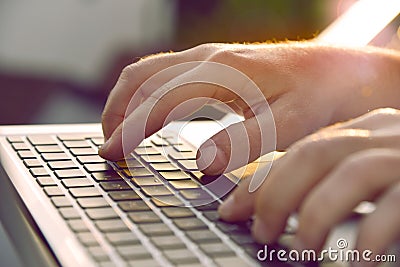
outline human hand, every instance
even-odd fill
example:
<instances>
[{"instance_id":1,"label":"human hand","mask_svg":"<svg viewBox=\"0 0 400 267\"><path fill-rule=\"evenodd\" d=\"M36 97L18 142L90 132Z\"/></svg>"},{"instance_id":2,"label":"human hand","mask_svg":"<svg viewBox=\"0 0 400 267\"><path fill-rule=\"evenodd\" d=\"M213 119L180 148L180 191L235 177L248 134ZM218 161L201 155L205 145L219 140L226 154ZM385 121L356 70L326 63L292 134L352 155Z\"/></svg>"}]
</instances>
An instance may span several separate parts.
<instances>
[{"instance_id":1,"label":"human hand","mask_svg":"<svg viewBox=\"0 0 400 267\"><path fill-rule=\"evenodd\" d=\"M221 63L232 67L246 74L259 88L263 96L269 102L276 126L277 140L277 149L284 149L297 140L321 127L365 113L368 109L391 105L399 99L400 92L395 85L399 78L394 78L400 62L399 57L388 51L371 48L349 49L317 45L310 42L293 42L295 43L242 45L238 44L205 44L182 52L163 54L148 57L125 68L110 95L103 113L102 122L106 143L100 150L100 155L111 160L119 159L132 150L146 137L160 129L172 111L177 105L196 98L213 98L226 103L232 109L245 117L246 121L231 126L212 137L200 147L201 156L197 162L200 169L211 175L227 171L228 162L243 157L231 149L230 136L243 138L232 147L249 142L249 157L237 163L245 164L276 148L272 144L263 149L260 145L265 135L259 125L254 113L254 106L263 100L254 98L250 106L230 91L220 87L207 84L186 83L201 75L201 65L190 68L184 67L172 75L168 72L155 79L148 79L154 75L173 66L187 62L200 61ZM164 85L170 83L184 84L161 97L165 90ZM185 108L184 116L207 102L202 102ZM251 99L253 93L244 84L239 90ZM123 129L130 133L128 140L122 141ZM248 133L242 136L236 133L242 126ZM227 80L236 78L227 76ZM240 167L234 164L230 168ZM129 104L135 94L136 98Z\"/></svg>"},{"instance_id":2,"label":"human hand","mask_svg":"<svg viewBox=\"0 0 400 267\"><path fill-rule=\"evenodd\" d=\"M362 201L376 201L376 210L361 220L356 245L358 251L370 250L376 255L383 254L387 248L400 238L400 215L398 208L400 201L400 111L388 108L375 110L355 119L328 127L308 136L289 147L286 154L275 162L267 178L255 193L248 193L248 180L243 181L239 186L220 207L219 211L222 218L228 221L246 220L254 215L255 219L252 230L254 238L261 243L274 242L283 231L289 215L297 211L299 226L293 246L298 250L309 249L320 250L332 228L351 214L353 209ZM370 262L361 266L373 266L378 263Z\"/></svg>"}]
</instances>

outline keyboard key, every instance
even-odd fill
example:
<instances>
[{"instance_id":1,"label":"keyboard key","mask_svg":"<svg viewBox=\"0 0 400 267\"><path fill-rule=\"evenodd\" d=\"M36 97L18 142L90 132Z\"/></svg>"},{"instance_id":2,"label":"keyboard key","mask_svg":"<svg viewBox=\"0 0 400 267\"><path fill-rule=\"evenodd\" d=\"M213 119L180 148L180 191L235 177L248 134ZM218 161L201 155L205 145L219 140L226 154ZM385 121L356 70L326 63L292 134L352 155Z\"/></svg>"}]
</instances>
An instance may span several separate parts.
<instances>
[{"instance_id":1,"label":"keyboard key","mask_svg":"<svg viewBox=\"0 0 400 267\"><path fill-rule=\"evenodd\" d=\"M161 222L161 219L152 211L139 211L137 212L132 212L128 213L128 217L135 223L141 224L144 223L156 223Z\"/></svg>"},{"instance_id":2,"label":"keyboard key","mask_svg":"<svg viewBox=\"0 0 400 267\"><path fill-rule=\"evenodd\" d=\"M151 200L155 206L156 205L158 207L169 207L173 206L180 207L184 206L184 203L174 195L168 195L166 196L157 196L152 198Z\"/></svg>"},{"instance_id":3,"label":"keyboard key","mask_svg":"<svg viewBox=\"0 0 400 267\"><path fill-rule=\"evenodd\" d=\"M8 142L13 143L20 143L24 142L24 140L22 136L8 136L7 138Z\"/></svg>"},{"instance_id":4,"label":"keyboard key","mask_svg":"<svg viewBox=\"0 0 400 267\"><path fill-rule=\"evenodd\" d=\"M64 151L57 145L40 145L42 146L37 146L35 147L38 152L41 153L60 153Z\"/></svg>"},{"instance_id":5,"label":"keyboard key","mask_svg":"<svg viewBox=\"0 0 400 267\"><path fill-rule=\"evenodd\" d=\"M198 169L197 165L196 160L179 160L178 162L184 169L189 170L198 170Z\"/></svg>"},{"instance_id":6,"label":"keyboard key","mask_svg":"<svg viewBox=\"0 0 400 267\"><path fill-rule=\"evenodd\" d=\"M216 227L223 232L229 234L234 233L243 232L244 228L244 225L242 224L234 223L230 223L222 221L219 221L215 223Z\"/></svg>"},{"instance_id":7,"label":"keyboard key","mask_svg":"<svg viewBox=\"0 0 400 267\"><path fill-rule=\"evenodd\" d=\"M196 217L194 213L188 208L182 207L165 207L160 210L168 217L171 218L177 218L192 217Z\"/></svg>"},{"instance_id":8,"label":"keyboard key","mask_svg":"<svg viewBox=\"0 0 400 267\"><path fill-rule=\"evenodd\" d=\"M123 172L126 176L131 177L151 176L154 174L145 168L132 168L130 169L124 169Z\"/></svg>"},{"instance_id":9,"label":"keyboard key","mask_svg":"<svg viewBox=\"0 0 400 267\"><path fill-rule=\"evenodd\" d=\"M195 189L200 187L200 185L195 182L191 180L171 180L170 183L172 186L173 187L178 190L185 189Z\"/></svg>"},{"instance_id":10,"label":"keyboard key","mask_svg":"<svg viewBox=\"0 0 400 267\"><path fill-rule=\"evenodd\" d=\"M212 222L220 220L219 219L219 215L217 211L206 211L201 214L208 219L208 220Z\"/></svg>"},{"instance_id":11,"label":"keyboard key","mask_svg":"<svg viewBox=\"0 0 400 267\"><path fill-rule=\"evenodd\" d=\"M32 168L29 170L31 174L35 177L44 176L49 176L49 174L47 170L45 168L41 167L36 167L38 168Z\"/></svg>"},{"instance_id":12,"label":"keyboard key","mask_svg":"<svg viewBox=\"0 0 400 267\"><path fill-rule=\"evenodd\" d=\"M240 246L246 244L251 244L255 242L251 235L249 234L235 233L231 233L228 237Z\"/></svg>"},{"instance_id":13,"label":"keyboard key","mask_svg":"<svg viewBox=\"0 0 400 267\"><path fill-rule=\"evenodd\" d=\"M112 167L106 163L95 163L91 164L86 164L84 165L85 169L89 172L101 172L110 171L114 171Z\"/></svg>"},{"instance_id":14,"label":"keyboard key","mask_svg":"<svg viewBox=\"0 0 400 267\"><path fill-rule=\"evenodd\" d=\"M67 197L63 196L54 196L56 197L51 197L51 201L53 202L54 206L58 208L63 207L71 207L72 205L72 203Z\"/></svg>"},{"instance_id":15,"label":"keyboard key","mask_svg":"<svg viewBox=\"0 0 400 267\"><path fill-rule=\"evenodd\" d=\"M168 156L175 160L196 160L196 151L186 152L180 152L173 150L168 153Z\"/></svg>"},{"instance_id":16,"label":"keyboard key","mask_svg":"<svg viewBox=\"0 0 400 267\"><path fill-rule=\"evenodd\" d=\"M161 265L154 259L139 259L141 260L137 260L129 261L129 266L134 267L159 267L163 266ZM185 266L179 266L181 267L185 267ZM189 267L187 265L186 267Z\"/></svg>"},{"instance_id":17,"label":"keyboard key","mask_svg":"<svg viewBox=\"0 0 400 267\"><path fill-rule=\"evenodd\" d=\"M27 137L31 144L36 146L37 145L57 145L57 141L50 136L46 135L38 135L36 136L29 136Z\"/></svg>"},{"instance_id":18,"label":"keyboard key","mask_svg":"<svg viewBox=\"0 0 400 267\"><path fill-rule=\"evenodd\" d=\"M88 247L89 252L93 257L96 261L100 261L102 262L106 261L110 259L108 255L104 249L102 247L98 246L90 246L92 247Z\"/></svg>"},{"instance_id":19,"label":"keyboard key","mask_svg":"<svg viewBox=\"0 0 400 267\"><path fill-rule=\"evenodd\" d=\"M89 142L85 140L74 140L72 141L65 141L63 142L66 147L69 148L86 148L91 147Z\"/></svg>"},{"instance_id":20,"label":"keyboard key","mask_svg":"<svg viewBox=\"0 0 400 267\"><path fill-rule=\"evenodd\" d=\"M76 198L85 197L92 197L101 196L100 190L94 187L81 187L79 188L73 188L69 189L70 193Z\"/></svg>"},{"instance_id":21,"label":"keyboard key","mask_svg":"<svg viewBox=\"0 0 400 267\"><path fill-rule=\"evenodd\" d=\"M129 229L121 219L108 219L104 220L99 220L95 221L95 224L100 231L105 232L124 232L129 231Z\"/></svg>"},{"instance_id":22,"label":"keyboard key","mask_svg":"<svg viewBox=\"0 0 400 267\"><path fill-rule=\"evenodd\" d=\"M148 196L159 196L172 195L174 194L171 190L164 186L145 186L147 187L142 187L141 189L145 195L146 194Z\"/></svg>"},{"instance_id":23,"label":"keyboard key","mask_svg":"<svg viewBox=\"0 0 400 267\"><path fill-rule=\"evenodd\" d=\"M46 186L55 186L57 185L54 181L50 176L40 176L42 177L37 177L37 179L36 180L39 185L43 187Z\"/></svg>"},{"instance_id":24,"label":"keyboard key","mask_svg":"<svg viewBox=\"0 0 400 267\"><path fill-rule=\"evenodd\" d=\"M98 151L92 148L72 148L71 147L70 152L75 156L92 155L98 155Z\"/></svg>"},{"instance_id":25,"label":"keyboard key","mask_svg":"<svg viewBox=\"0 0 400 267\"><path fill-rule=\"evenodd\" d=\"M75 178L73 179L64 179L62 180L62 184L67 188L80 187L84 187L93 186L93 184L89 179L85 178Z\"/></svg>"},{"instance_id":26,"label":"keyboard key","mask_svg":"<svg viewBox=\"0 0 400 267\"><path fill-rule=\"evenodd\" d=\"M160 151L153 147L139 147L134 150L136 154L141 155L159 155L161 154Z\"/></svg>"},{"instance_id":27,"label":"keyboard key","mask_svg":"<svg viewBox=\"0 0 400 267\"><path fill-rule=\"evenodd\" d=\"M182 240L175 236L154 236L156 237L152 237L151 240L155 246L159 248L160 249L174 249L185 248L185 244L182 241Z\"/></svg>"},{"instance_id":28,"label":"keyboard key","mask_svg":"<svg viewBox=\"0 0 400 267\"><path fill-rule=\"evenodd\" d=\"M114 245L125 245L140 244L140 241L138 237L133 233L129 231L125 231L127 232L122 232L106 233L106 237L109 242Z\"/></svg>"},{"instance_id":29,"label":"keyboard key","mask_svg":"<svg viewBox=\"0 0 400 267\"><path fill-rule=\"evenodd\" d=\"M90 155L86 156L78 156L77 159L81 164L92 163L105 163L106 161L98 155Z\"/></svg>"},{"instance_id":30,"label":"keyboard key","mask_svg":"<svg viewBox=\"0 0 400 267\"><path fill-rule=\"evenodd\" d=\"M194 208L200 211L209 211L214 210L212 211L217 211L218 208L220 204L218 201L211 201L213 202L209 202L205 204L204 203L201 205L195 206Z\"/></svg>"},{"instance_id":31,"label":"keyboard key","mask_svg":"<svg viewBox=\"0 0 400 267\"><path fill-rule=\"evenodd\" d=\"M219 237L213 232L207 229L208 230L198 230L186 231L185 233L193 242L198 244L207 243L212 243L219 242L221 241Z\"/></svg>"},{"instance_id":32,"label":"keyboard key","mask_svg":"<svg viewBox=\"0 0 400 267\"><path fill-rule=\"evenodd\" d=\"M150 224L143 224L139 225L140 230L146 235L149 236L156 236L173 235L173 233L172 231L166 224L162 223L154 223Z\"/></svg>"},{"instance_id":33,"label":"keyboard key","mask_svg":"<svg viewBox=\"0 0 400 267\"><path fill-rule=\"evenodd\" d=\"M154 176L144 176L146 177L142 177L132 178L131 180L133 183L139 187L146 186L150 186L163 185L163 182L158 178Z\"/></svg>"},{"instance_id":34,"label":"keyboard key","mask_svg":"<svg viewBox=\"0 0 400 267\"><path fill-rule=\"evenodd\" d=\"M55 173L58 178L63 179L75 178L86 177L85 173L82 170L78 169L63 169L59 170L56 170Z\"/></svg>"},{"instance_id":35,"label":"keyboard key","mask_svg":"<svg viewBox=\"0 0 400 267\"><path fill-rule=\"evenodd\" d=\"M78 233L77 236L80 241L83 245L90 246L95 246L99 245L98 242L95 237L91 232L81 232L83 233Z\"/></svg>"},{"instance_id":36,"label":"keyboard key","mask_svg":"<svg viewBox=\"0 0 400 267\"><path fill-rule=\"evenodd\" d=\"M164 256L170 261L174 264L177 265L185 264L190 263L195 263L199 262L198 258L189 250L187 249L176 249L172 250L167 250L163 251Z\"/></svg>"},{"instance_id":37,"label":"keyboard key","mask_svg":"<svg viewBox=\"0 0 400 267\"><path fill-rule=\"evenodd\" d=\"M137 200L141 199L140 197L135 191L131 190L128 190L124 191L113 191L109 192L109 197L115 201L132 200Z\"/></svg>"},{"instance_id":38,"label":"keyboard key","mask_svg":"<svg viewBox=\"0 0 400 267\"><path fill-rule=\"evenodd\" d=\"M180 169L174 165L170 163L151 163L150 166L154 169L158 171L164 171L162 172L171 171L175 171Z\"/></svg>"},{"instance_id":39,"label":"keyboard key","mask_svg":"<svg viewBox=\"0 0 400 267\"><path fill-rule=\"evenodd\" d=\"M137 147L141 148L146 147L152 147L153 145L149 138L148 139L144 139Z\"/></svg>"},{"instance_id":40,"label":"keyboard key","mask_svg":"<svg viewBox=\"0 0 400 267\"><path fill-rule=\"evenodd\" d=\"M133 201L122 201L118 202L118 206L124 211L128 212L133 211L141 211L150 210L150 208L144 201L140 200L137 200Z\"/></svg>"},{"instance_id":41,"label":"keyboard key","mask_svg":"<svg viewBox=\"0 0 400 267\"><path fill-rule=\"evenodd\" d=\"M101 172L93 173L91 174L94 179L98 182L100 182L105 181L103 182L110 181L116 181L123 180L119 174L113 170L111 171Z\"/></svg>"},{"instance_id":42,"label":"keyboard key","mask_svg":"<svg viewBox=\"0 0 400 267\"><path fill-rule=\"evenodd\" d=\"M25 159L24 162L25 166L29 168L36 167L41 167L44 165L37 159Z\"/></svg>"},{"instance_id":43,"label":"keyboard key","mask_svg":"<svg viewBox=\"0 0 400 267\"><path fill-rule=\"evenodd\" d=\"M97 220L108 219L119 218L118 214L110 207L105 207L107 208L90 208L85 210L88 217L92 219L93 220Z\"/></svg>"},{"instance_id":44,"label":"keyboard key","mask_svg":"<svg viewBox=\"0 0 400 267\"><path fill-rule=\"evenodd\" d=\"M47 195L48 196L50 197L55 196L64 196L64 194L62 190L57 186L45 186L43 189Z\"/></svg>"},{"instance_id":45,"label":"keyboard key","mask_svg":"<svg viewBox=\"0 0 400 267\"><path fill-rule=\"evenodd\" d=\"M95 138L91 138L91 141L97 146L102 146L104 143L104 138L102 137L99 137Z\"/></svg>"},{"instance_id":46,"label":"keyboard key","mask_svg":"<svg viewBox=\"0 0 400 267\"><path fill-rule=\"evenodd\" d=\"M165 140L156 136L152 136L150 139L152 143L156 146L169 146L169 143Z\"/></svg>"},{"instance_id":47,"label":"keyboard key","mask_svg":"<svg viewBox=\"0 0 400 267\"><path fill-rule=\"evenodd\" d=\"M71 229L75 232L89 232L89 229L85 223L82 219L72 219L67 221Z\"/></svg>"},{"instance_id":48,"label":"keyboard key","mask_svg":"<svg viewBox=\"0 0 400 267\"><path fill-rule=\"evenodd\" d=\"M174 219L173 222L176 226L182 230L186 230L203 229L207 229L208 227L204 222L197 218L180 218L178 219Z\"/></svg>"},{"instance_id":49,"label":"keyboard key","mask_svg":"<svg viewBox=\"0 0 400 267\"><path fill-rule=\"evenodd\" d=\"M137 245L129 245L117 246L116 248L118 252L121 256L122 257L127 260L134 260L144 258L151 258L151 254L148 251L144 246L140 244L135 244Z\"/></svg>"},{"instance_id":50,"label":"keyboard key","mask_svg":"<svg viewBox=\"0 0 400 267\"><path fill-rule=\"evenodd\" d=\"M27 144L23 143L13 143L12 146L15 151L26 150L30 150L30 148Z\"/></svg>"},{"instance_id":51,"label":"keyboard key","mask_svg":"<svg viewBox=\"0 0 400 267\"><path fill-rule=\"evenodd\" d=\"M174 145L174 149L179 152L192 152L195 150L189 146L185 144L176 144L178 145Z\"/></svg>"},{"instance_id":52,"label":"keyboard key","mask_svg":"<svg viewBox=\"0 0 400 267\"><path fill-rule=\"evenodd\" d=\"M63 207L58 209L64 219L68 220L71 219L79 219L80 217L80 216L76 209L72 207Z\"/></svg>"},{"instance_id":53,"label":"keyboard key","mask_svg":"<svg viewBox=\"0 0 400 267\"><path fill-rule=\"evenodd\" d=\"M17 152L18 156L22 159L35 159L36 157L34 153L32 151L28 150L22 150Z\"/></svg>"},{"instance_id":54,"label":"keyboard key","mask_svg":"<svg viewBox=\"0 0 400 267\"><path fill-rule=\"evenodd\" d=\"M86 135L85 134L73 133L71 134L60 134L56 137L62 141L84 141L86 137Z\"/></svg>"},{"instance_id":55,"label":"keyboard key","mask_svg":"<svg viewBox=\"0 0 400 267\"><path fill-rule=\"evenodd\" d=\"M130 185L125 182L124 180L119 180L121 181L113 181L101 182L99 183L103 190L108 191L114 191L127 190L132 189Z\"/></svg>"},{"instance_id":56,"label":"keyboard key","mask_svg":"<svg viewBox=\"0 0 400 267\"><path fill-rule=\"evenodd\" d=\"M212 198L210 194L209 194L205 191L201 189L184 189L179 191L184 198L190 200L211 200Z\"/></svg>"},{"instance_id":57,"label":"keyboard key","mask_svg":"<svg viewBox=\"0 0 400 267\"><path fill-rule=\"evenodd\" d=\"M235 255L234 251L233 251L225 244L221 242L220 243L200 244L199 246L202 251L206 254L212 257L225 256L231 256Z\"/></svg>"},{"instance_id":58,"label":"keyboard key","mask_svg":"<svg viewBox=\"0 0 400 267\"><path fill-rule=\"evenodd\" d=\"M85 209L86 208L95 208L104 207L108 207L111 205L102 197L85 197L83 198L78 198L77 201L80 206Z\"/></svg>"},{"instance_id":59,"label":"keyboard key","mask_svg":"<svg viewBox=\"0 0 400 267\"><path fill-rule=\"evenodd\" d=\"M165 179L169 181L174 180L190 179L191 178L190 175L182 171L178 170L179 171L171 171L163 172L161 171L159 172L161 176Z\"/></svg>"},{"instance_id":60,"label":"keyboard key","mask_svg":"<svg viewBox=\"0 0 400 267\"><path fill-rule=\"evenodd\" d=\"M126 160L117 161L116 163L119 167L123 169L132 168L140 168L144 167L142 163L135 159L124 159Z\"/></svg>"},{"instance_id":61,"label":"keyboard key","mask_svg":"<svg viewBox=\"0 0 400 267\"><path fill-rule=\"evenodd\" d=\"M42 158L46 161L55 161L66 160L70 160L70 157L65 153L44 153L40 155L42 156Z\"/></svg>"},{"instance_id":62,"label":"keyboard key","mask_svg":"<svg viewBox=\"0 0 400 267\"><path fill-rule=\"evenodd\" d=\"M68 169L76 168L78 167L73 161L69 160L64 160L66 161L52 161L48 162L48 166L53 170Z\"/></svg>"},{"instance_id":63,"label":"keyboard key","mask_svg":"<svg viewBox=\"0 0 400 267\"><path fill-rule=\"evenodd\" d=\"M165 157L166 156L161 155L141 155L141 158L145 161L149 163L166 163L170 161Z\"/></svg>"}]
</instances>

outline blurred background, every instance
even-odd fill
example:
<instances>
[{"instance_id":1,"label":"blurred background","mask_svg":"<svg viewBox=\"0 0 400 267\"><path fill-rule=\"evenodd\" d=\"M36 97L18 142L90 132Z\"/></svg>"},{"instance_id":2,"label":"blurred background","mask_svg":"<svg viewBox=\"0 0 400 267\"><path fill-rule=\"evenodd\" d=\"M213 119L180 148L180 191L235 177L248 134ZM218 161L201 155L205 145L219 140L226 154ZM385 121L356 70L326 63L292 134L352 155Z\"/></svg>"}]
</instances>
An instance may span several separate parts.
<instances>
[{"instance_id":1,"label":"blurred background","mask_svg":"<svg viewBox=\"0 0 400 267\"><path fill-rule=\"evenodd\" d=\"M254 42L309 39L315 36L356 0L172 0L65 0L55 1L1 0L0 5L0 124L74 123L79 122L99 122L102 110L108 94L118 77L123 67L134 62L144 55L166 51L179 51L205 42ZM379 42L386 43L394 40L382 37Z\"/></svg>"}]
</instances>

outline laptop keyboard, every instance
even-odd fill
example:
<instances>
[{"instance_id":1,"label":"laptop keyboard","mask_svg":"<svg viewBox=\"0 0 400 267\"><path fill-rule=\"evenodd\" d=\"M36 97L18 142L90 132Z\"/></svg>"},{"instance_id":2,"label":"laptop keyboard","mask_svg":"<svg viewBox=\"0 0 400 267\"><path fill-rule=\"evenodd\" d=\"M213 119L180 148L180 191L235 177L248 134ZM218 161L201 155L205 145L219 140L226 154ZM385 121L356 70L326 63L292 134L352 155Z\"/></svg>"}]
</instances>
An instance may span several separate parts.
<instances>
[{"instance_id":1,"label":"laptop keyboard","mask_svg":"<svg viewBox=\"0 0 400 267\"><path fill-rule=\"evenodd\" d=\"M225 176L221 176L214 182L214 177L203 176L197 169L195 160L196 152L189 146L171 137L156 134L142 142L127 159L116 162L107 162L96 154L99 146L104 142L102 136L89 136L82 134L61 135L11 136L6 138L26 167L70 228L95 261L101 266L164 266L168 265L191 266L248 266L257 262L256 253L262 246L254 242L250 233L250 222L231 224L219 219L217 209L226 192L232 190L235 184ZM281 262L279 266L289 266Z\"/></svg>"}]
</instances>

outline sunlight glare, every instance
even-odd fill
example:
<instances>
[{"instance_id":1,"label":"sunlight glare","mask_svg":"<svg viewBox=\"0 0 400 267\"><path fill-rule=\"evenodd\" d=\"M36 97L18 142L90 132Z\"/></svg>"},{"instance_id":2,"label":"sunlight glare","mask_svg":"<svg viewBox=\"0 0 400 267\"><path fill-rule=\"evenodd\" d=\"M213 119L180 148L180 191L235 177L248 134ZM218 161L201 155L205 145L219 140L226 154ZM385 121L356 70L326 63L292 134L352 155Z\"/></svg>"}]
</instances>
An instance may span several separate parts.
<instances>
[{"instance_id":1,"label":"sunlight glare","mask_svg":"<svg viewBox=\"0 0 400 267\"><path fill-rule=\"evenodd\" d=\"M394 19L400 12L400 0L359 0L354 4L343 14L324 30L315 40L317 42L327 44L353 46L362 46L366 45Z\"/></svg>"}]
</instances>

